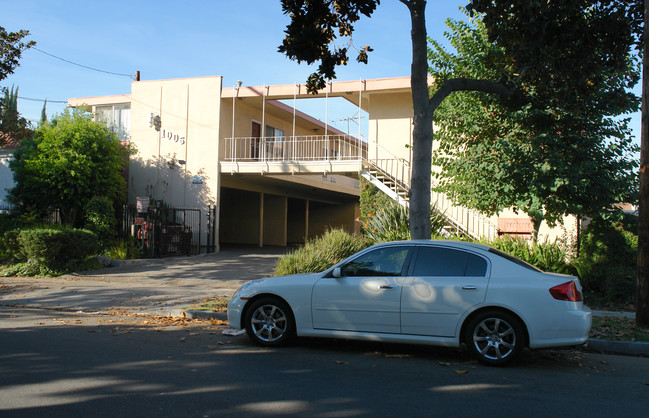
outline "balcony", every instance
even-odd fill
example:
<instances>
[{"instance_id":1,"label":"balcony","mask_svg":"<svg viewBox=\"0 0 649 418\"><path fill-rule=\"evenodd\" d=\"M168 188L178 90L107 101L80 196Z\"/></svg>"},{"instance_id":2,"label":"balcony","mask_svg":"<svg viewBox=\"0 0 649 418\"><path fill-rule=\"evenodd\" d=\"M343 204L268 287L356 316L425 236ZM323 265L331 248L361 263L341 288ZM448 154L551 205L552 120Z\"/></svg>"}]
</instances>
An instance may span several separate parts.
<instances>
[{"instance_id":1,"label":"balcony","mask_svg":"<svg viewBox=\"0 0 649 418\"><path fill-rule=\"evenodd\" d=\"M223 156L220 163L222 173L292 174L331 173L344 173L361 172L362 164L367 158L367 144L351 136L344 135L306 136L247 137L226 138L224 142Z\"/></svg>"}]
</instances>

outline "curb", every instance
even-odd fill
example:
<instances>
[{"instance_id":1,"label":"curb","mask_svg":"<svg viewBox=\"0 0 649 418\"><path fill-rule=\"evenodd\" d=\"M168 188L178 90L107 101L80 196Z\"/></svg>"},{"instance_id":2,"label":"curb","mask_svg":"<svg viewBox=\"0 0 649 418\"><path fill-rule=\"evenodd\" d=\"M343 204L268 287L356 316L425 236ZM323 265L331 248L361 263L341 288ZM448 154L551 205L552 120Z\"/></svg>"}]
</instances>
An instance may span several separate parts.
<instances>
[{"instance_id":1,"label":"curb","mask_svg":"<svg viewBox=\"0 0 649 418\"><path fill-rule=\"evenodd\" d=\"M589 339L587 343L586 349L590 351L595 351L607 353L638 356L649 356L649 343L639 342L616 341L593 339Z\"/></svg>"},{"instance_id":2,"label":"curb","mask_svg":"<svg viewBox=\"0 0 649 418\"><path fill-rule=\"evenodd\" d=\"M171 315L176 316L184 317L188 319L212 319L224 321L227 321L227 312L214 312L194 310L188 310L180 309L182 310L172 312Z\"/></svg>"}]
</instances>

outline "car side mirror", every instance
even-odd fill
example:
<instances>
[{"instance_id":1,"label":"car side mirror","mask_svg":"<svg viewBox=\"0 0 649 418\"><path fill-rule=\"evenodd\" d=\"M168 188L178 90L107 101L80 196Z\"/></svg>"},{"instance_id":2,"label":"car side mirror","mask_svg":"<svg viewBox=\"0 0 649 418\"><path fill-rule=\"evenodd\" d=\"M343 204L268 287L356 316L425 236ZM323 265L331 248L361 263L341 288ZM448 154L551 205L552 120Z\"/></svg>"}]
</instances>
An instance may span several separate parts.
<instances>
[{"instance_id":1,"label":"car side mirror","mask_svg":"<svg viewBox=\"0 0 649 418\"><path fill-rule=\"evenodd\" d=\"M343 275L341 273L341 269L340 267L335 267L332 273L332 276L335 278L339 278Z\"/></svg>"}]
</instances>

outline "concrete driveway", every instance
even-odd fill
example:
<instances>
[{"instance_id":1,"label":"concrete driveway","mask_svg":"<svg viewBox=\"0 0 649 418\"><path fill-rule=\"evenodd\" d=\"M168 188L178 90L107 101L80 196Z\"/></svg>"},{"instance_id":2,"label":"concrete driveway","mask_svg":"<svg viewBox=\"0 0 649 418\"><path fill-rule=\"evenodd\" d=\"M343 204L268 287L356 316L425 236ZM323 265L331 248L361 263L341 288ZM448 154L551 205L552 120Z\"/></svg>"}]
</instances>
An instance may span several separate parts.
<instances>
[{"instance_id":1,"label":"concrete driveway","mask_svg":"<svg viewBox=\"0 0 649 418\"><path fill-rule=\"evenodd\" d=\"M250 248L246 249L232 249L201 256L160 259L132 260L119 262L118 266L87 272L76 273L56 278L28 278L0 277L0 306L23 306L89 312L123 311L156 315L177 315L182 308L202 299L217 296L229 296L244 282L270 275L278 258L285 252L285 248Z\"/></svg>"}]
</instances>

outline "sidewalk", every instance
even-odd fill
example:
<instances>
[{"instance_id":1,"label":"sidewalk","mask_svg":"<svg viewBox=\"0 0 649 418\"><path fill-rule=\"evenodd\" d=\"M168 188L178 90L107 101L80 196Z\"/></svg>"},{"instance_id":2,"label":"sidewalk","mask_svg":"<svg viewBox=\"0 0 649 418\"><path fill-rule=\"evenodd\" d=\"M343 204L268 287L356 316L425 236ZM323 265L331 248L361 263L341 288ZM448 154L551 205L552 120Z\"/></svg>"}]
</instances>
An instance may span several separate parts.
<instances>
[{"instance_id":1,"label":"sidewalk","mask_svg":"<svg viewBox=\"0 0 649 418\"><path fill-rule=\"evenodd\" d=\"M11 306L24 306L71 311L94 312L126 311L130 313L166 316L179 316L183 308L203 299L216 296L230 296L244 282L270 275L278 258L287 250L278 248L258 249L234 249L206 255L160 259L147 259L119 261L117 266L86 272L76 273L54 278L30 278L0 277L0 305Z\"/></svg>"},{"instance_id":2,"label":"sidewalk","mask_svg":"<svg viewBox=\"0 0 649 418\"><path fill-rule=\"evenodd\" d=\"M28 278L0 277L0 306L29 307L89 313L128 312L128 313L164 316L185 316L189 318L205 318L226 319L226 312L212 312L190 311L185 308L208 297L231 296L240 285L248 281L271 275L277 260L286 250L285 248L245 248L241 249L229 249L206 255L160 259L147 259L120 261L116 266L88 272L77 273L55 278ZM587 349L617 354L649 356L649 343L610 341L589 339ZM635 316L631 313L603 311L592 311L595 316Z\"/></svg>"}]
</instances>

